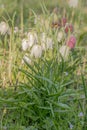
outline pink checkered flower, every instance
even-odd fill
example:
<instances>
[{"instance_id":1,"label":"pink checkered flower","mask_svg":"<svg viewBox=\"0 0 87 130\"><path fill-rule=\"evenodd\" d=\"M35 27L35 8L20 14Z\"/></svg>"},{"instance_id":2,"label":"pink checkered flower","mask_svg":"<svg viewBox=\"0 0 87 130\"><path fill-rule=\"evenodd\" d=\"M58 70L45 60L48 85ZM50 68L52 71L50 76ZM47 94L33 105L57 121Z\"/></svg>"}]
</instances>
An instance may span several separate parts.
<instances>
[{"instance_id":1,"label":"pink checkered flower","mask_svg":"<svg viewBox=\"0 0 87 130\"><path fill-rule=\"evenodd\" d=\"M65 33L68 33L70 29L71 34L74 30L74 28L72 24L68 24L68 22L65 26Z\"/></svg>"},{"instance_id":2,"label":"pink checkered flower","mask_svg":"<svg viewBox=\"0 0 87 130\"><path fill-rule=\"evenodd\" d=\"M76 43L76 39L75 36L71 35L67 43L67 44L71 50L72 49L74 48Z\"/></svg>"}]
</instances>

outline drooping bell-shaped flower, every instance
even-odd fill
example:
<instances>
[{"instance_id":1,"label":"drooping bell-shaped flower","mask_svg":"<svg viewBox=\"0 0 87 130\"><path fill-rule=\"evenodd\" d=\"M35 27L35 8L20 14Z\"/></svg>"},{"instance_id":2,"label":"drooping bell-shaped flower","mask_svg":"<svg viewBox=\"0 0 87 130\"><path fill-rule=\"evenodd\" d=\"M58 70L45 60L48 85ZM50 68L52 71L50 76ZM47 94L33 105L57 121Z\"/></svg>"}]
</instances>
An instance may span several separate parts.
<instances>
[{"instance_id":1,"label":"drooping bell-shaped flower","mask_svg":"<svg viewBox=\"0 0 87 130\"><path fill-rule=\"evenodd\" d=\"M67 40L67 45L70 49L74 49L76 43L76 39L75 36L71 35L68 41Z\"/></svg>"},{"instance_id":2,"label":"drooping bell-shaped flower","mask_svg":"<svg viewBox=\"0 0 87 130\"><path fill-rule=\"evenodd\" d=\"M63 36L64 36L62 31L60 31L57 36L58 43L59 42L61 42L63 38Z\"/></svg>"},{"instance_id":3,"label":"drooping bell-shaped flower","mask_svg":"<svg viewBox=\"0 0 87 130\"><path fill-rule=\"evenodd\" d=\"M29 32L27 36L28 36L28 39L29 47L31 47L38 42L38 38L36 33L33 33Z\"/></svg>"},{"instance_id":4,"label":"drooping bell-shaped flower","mask_svg":"<svg viewBox=\"0 0 87 130\"><path fill-rule=\"evenodd\" d=\"M64 45L60 47L62 48L59 49L59 52L64 60L67 60L69 55L70 50L68 46Z\"/></svg>"},{"instance_id":5,"label":"drooping bell-shaped flower","mask_svg":"<svg viewBox=\"0 0 87 130\"><path fill-rule=\"evenodd\" d=\"M8 24L6 22L2 21L0 24L0 31L1 35L6 35L4 34L9 33L9 29L10 29Z\"/></svg>"},{"instance_id":6,"label":"drooping bell-shaped flower","mask_svg":"<svg viewBox=\"0 0 87 130\"><path fill-rule=\"evenodd\" d=\"M42 55L42 47L39 45L34 45L31 50L31 56L35 57L36 58L40 58Z\"/></svg>"},{"instance_id":7,"label":"drooping bell-shaped flower","mask_svg":"<svg viewBox=\"0 0 87 130\"><path fill-rule=\"evenodd\" d=\"M24 39L22 41L22 50L25 51L29 48L28 40Z\"/></svg>"},{"instance_id":8,"label":"drooping bell-shaped flower","mask_svg":"<svg viewBox=\"0 0 87 130\"><path fill-rule=\"evenodd\" d=\"M78 0L69 0L69 3L68 3L70 7L76 8L78 5Z\"/></svg>"},{"instance_id":9,"label":"drooping bell-shaped flower","mask_svg":"<svg viewBox=\"0 0 87 130\"><path fill-rule=\"evenodd\" d=\"M24 64L24 61L28 63L29 64L33 63L32 62L30 58L29 58L27 54L25 54L22 60L22 64Z\"/></svg>"}]
</instances>

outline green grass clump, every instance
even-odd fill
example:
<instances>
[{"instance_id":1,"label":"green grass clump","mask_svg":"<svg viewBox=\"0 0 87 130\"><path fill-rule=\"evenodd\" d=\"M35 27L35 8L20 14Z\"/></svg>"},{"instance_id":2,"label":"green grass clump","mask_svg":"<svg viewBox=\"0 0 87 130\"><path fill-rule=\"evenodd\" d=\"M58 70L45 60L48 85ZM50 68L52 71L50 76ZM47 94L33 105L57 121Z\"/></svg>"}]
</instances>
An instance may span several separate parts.
<instances>
[{"instance_id":1,"label":"green grass clump","mask_svg":"<svg viewBox=\"0 0 87 130\"><path fill-rule=\"evenodd\" d=\"M85 103L85 99L82 95L86 96L84 92L86 92L85 87L83 75L81 83L78 82L78 78L75 73L76 68L78 67L79 61L74 62L74 64L69 65L66 61L66 63L62 61L63 62L57 63L56 58L51 60L45 61L42 60L41 64L38 66L36 62L34 64L34 68L28 64L26 63L28 67L28 70L20 70L27 78L27 82L22 84L22 81L18 87L18 88L17 92L10 92L10 96L8 97L9 93L7 94L7 98L5 97L1 98L2 110L1 108L2 113L3 113L1 118L2 120L2 126L6 126L9 129L17 129L17 125L21 130L23 125L23 129L28 128L26 129L35 130L33 129L42 130L40 129L47 130L51 130L70 129L70 124L73 124L74 129L78 129L80 130L83 128L85 121L85 110L87 110L83 108L82 104ZM78 116L80 112L84 113L84 114L83 118ZM81 78L80 76L79 79Z\"/></svg>"}]
</instances>

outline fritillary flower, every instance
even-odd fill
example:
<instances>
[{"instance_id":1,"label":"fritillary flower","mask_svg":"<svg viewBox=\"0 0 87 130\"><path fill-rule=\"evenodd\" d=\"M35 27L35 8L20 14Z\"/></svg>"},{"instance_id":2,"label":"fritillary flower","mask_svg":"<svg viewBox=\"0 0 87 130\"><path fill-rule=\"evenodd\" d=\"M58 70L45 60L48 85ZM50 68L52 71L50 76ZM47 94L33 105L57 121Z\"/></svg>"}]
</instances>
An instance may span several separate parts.
<instances>
[{"instance_id":1,"label":"fritillary flower","mask_svg":"<svg viewBox=\"0 0 87 130\"><path fill-rule=\"evenodd\" d=\"M67 43L67 47L68 45L70 49L74 49L76 43L76 39L75 36L71 35Z\"/></svg>"},{"instance_id":2,"label":"fritillary flower","mask_svg":"<svg viewBox=\"0 0 87 130\"><path fill-rule=\"evenodd\" d=\"M9 33L9 29L10 29L7 23L3 21L0 23L0 31L1 35L6 35L4 34Z\"/></svg>"},{"instance_id":3,"label":"fritillary flower","mask_svg":"<svg viewBox=\"0 0 87 130\"><path fill-rule=\"evenodd\" d=\"M64 36L62 31L61 30L58 34L57 38L58 42L61 42L63 38L63 36Z\"/></svg>"},{"instance_id":4,"label":"fritillary flower","mask_svg":"<svg viewBox=\"0 0 87 130\"><path fill-rule=\"evenodd\" d=\"M70 30L71 34L74 30L73 26L74 25L70 24L67 23L65 27L65 33L68 33Z\"/></svg>"},{"instance_id":5,"label":"fritillary flower","mask_svg":"<svg viewBox=\"0 0 87 130\"><path fill-rule=\"evenodd\" d=\"M29 64L31 64L32 63L30 58L29 58L27 54L25 54L22 60L22 64L24 64L24 61L28 63Z\"/></svg>"},{"instance_id":6,"label":"fritillary flower","mask_svg":"<svg viewBox=\"0 0 87 130\"><path fill-rule=\"evenodd\" d=\"M68 46L64 45L59 49L59 51L64 60L67 60L69 55L70 50Z\"/></svg>"},{"instance_id":7,"label":"fritillary flower","mask_svg":"<svg viewBox=\"0 0 87 130\"><path fill-rule=\"evenodd\" d=\"M28 40L27 39L23 39L22 42L22 50L25 51L29 48Z\"/></svg>"},{"instance_id":8,"label":"fritillary flower","mask_svg":"<svg viewBox=\"0 0 87 130\"><path fill-rule=\"evenodd\" d=\"M42 47L39 45L34 45L31 50L31 56L35 57L36 58L40 58L42 55Z\"/></svg>"},{"instance_id":9,"label":"fritillary flower","mask_svg":"<svg viewBox=\"0 0 87 130\"><path fill-rule=\"evenodd\" d=\"M69 6L75 8L78 6L78 0L69 0Z\"/></svg>"},{"instance_id":10,"label":"fritillary flower","mask_svg":"<svg viewBox=\"0 0 87 130\"><path fill-rule=\"evenodd\" d=\"M33 33L29 32L27 36L28 36L28 42L30 47L32 47L32 45L36 44L38 42L38 38L36 33Z\"/></svg>"}]
</instances>

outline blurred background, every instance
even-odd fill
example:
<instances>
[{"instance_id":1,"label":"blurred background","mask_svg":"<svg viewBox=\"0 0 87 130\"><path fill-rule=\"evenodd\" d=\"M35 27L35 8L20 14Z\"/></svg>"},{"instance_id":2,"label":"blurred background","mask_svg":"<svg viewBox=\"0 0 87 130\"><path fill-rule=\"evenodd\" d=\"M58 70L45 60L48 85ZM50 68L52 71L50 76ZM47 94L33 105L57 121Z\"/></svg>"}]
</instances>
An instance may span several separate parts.
<instances>
[{"instance_id":1,"label":"blurred background","mask_svg":"<svg viewBox=\"0 0 87 130\"><path fill-rule=\"evenodd\" d=\"M0 19L2 19L2 16L6 18L7 17L7 13L11 16L13 16L14 12L16 15L15 15L16 17L15 18L18 23L20 20L20 15L22 8L23 10L23 12L25 20L25 22L27 17L28 19L31 8L35 13L37 13L41 14L42 12L42 6L44 3L46 7L51 13L53 9L53 8L58 7L61 9L62 12L63 8L67 8L68 11L69 6L68 8L68 4L69 0L13 0L15 1L11 0L0 0ZM77 8L78 11L80 8L80 13L83 13L85 16L85 20L87 20L87 0L79 0L79 4ZM82 7L82 11L81 9ZM70 10L69 11L70 13Z\"/></svg>"}]
</instances>

